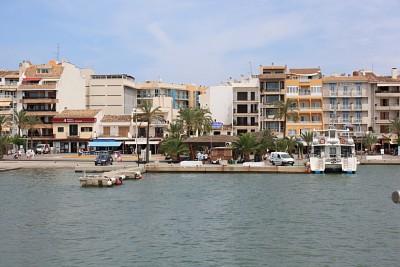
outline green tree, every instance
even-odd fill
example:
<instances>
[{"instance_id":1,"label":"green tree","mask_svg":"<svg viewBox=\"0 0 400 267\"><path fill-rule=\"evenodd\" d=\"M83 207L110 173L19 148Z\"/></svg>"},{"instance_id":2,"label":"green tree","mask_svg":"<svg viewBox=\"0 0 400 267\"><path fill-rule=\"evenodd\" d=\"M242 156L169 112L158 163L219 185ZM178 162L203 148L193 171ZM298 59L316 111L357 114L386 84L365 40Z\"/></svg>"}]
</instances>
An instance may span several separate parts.
<instances>
[{"instance_id":1,"label":"green tree","mask_svg":"<svg viewBox=\"0 0 400 267\"><path fill-rule=\"evenodd\" d=\"M147 123L146 132L146 163L150 162L149 161L149 152L150 146L149 148L150 125L153 120L158 118L160 116L156 113L160 112L160 106L156 108L153 108L153 106L151 102L144 102L140 105L138 107L141 111L141 113L136 114L140 119L142 121Z\"/></svg>"},{"instance_id":2,"label":"green tree","mask_svg":"<svg viewBox=\"0 0 400 267\"><path fill-rule=\"evenodd\" d=\"M245 162L251 161L250 160L250 154L255 152L256 151L257 141L251 133L244 133L239 136L232 144L233 150L238 154L243 156Z\"/></svg>"},{"instance_id":3,"label":"green tree","mask_svg":"<svg viewBox=\"0 0 400 267\"><path fill-rule=\"evenodd\" d=\"M14 111L14 117L16 124L16 125L18 129L18 135L22 136L22 130L26 129L26 121L28 116L27 116L26 112L22 110L18 112L15 109Z\"/></svg>"},{"instance_id":4,"label":"green tree","mask_svg":"<svg viewBox=\"0 0 400 267\"><path fill-rule=\"evenodd\" d=\"M312 132L306 132L301 134L301 138L302 138L305 143L306 141L307 147L307 155L309 155L312 141L313 140L313 136Z\"/></svg>"},{"instance_id":5,"label":"green tree","mask_svg":"<svg viewBox=\"0 0 400 267\"><path fill-rule=\"evenodd\" d=\"M266 150L270 151L275 149L275 135L273 131L269 129L267 129L263 131L261 136L257 141L256 151L256 155L260 158L264 157L262 156L268 151Z\"/></svg>"},{"instance_id":6,"label":"green tree","mask_svg":"<svg viewBox=\"0 0 400 267\"><path fill-rule=\"evenodd\" d=\"M25 127L27 128L29 133L30 133L31 144L30 145L31 149L33 149L33 140L34 130L38 129L37 125L42 123L41 119L35 116L27 116L26 119L25 123Z\"/></svg>"},{"instance_id":7,"label":"green tree","mask_svg":"<svg viewBox=\"0 0 400 267\"><path fill-rule=\"evenodd\" d=\"M398 118L396 118L392 120L391 119L389 129L391 133L396 134L397 136L397 144L400 145L400 119Z\"/></svg>"},{"instance_id":8,"label":"green tree","mask_svg":"<svg viewBox=\"0 0 400 267\"><path fill-rule=\"evenodd\" d=\"M298 144L297 140L292 136L293 137L287 138L289 137L282 138L284 139L277 140L276 145L278 151L285 152L292 154Z\"/></svg>"},{"instance_id":9,"label":"green tree","mask_svg":"<svg viewBox=\"0 0 400 267\"><path fill-rule=\"evenodd\" d=\"M3 133L3 131L5 127L7 127L11 126L12 122L11 124L11 119L9 115L0 115L0 137Z\"/></svg>"},{"instance_id":10,"label":"green tree","mask_svg":"<svg viewBox=\"0 0 400 267\"><path fill-rule=\"evenodd\" d=\"M210 132L212 128L212 121L211 114L208 109L201 108L195 107L197 108L188 107L180 109L178 115L178 120L183 126L185 130L187 137L190 137L191 132L202 134Z\"/></svg>"},{"instance_id":11,"label":"green tree","mask_svg":"<svg viewBox=\"0 0 400 267\"><path fill-rule=\"evenodd\" d=\"M364 135L363 142L365 147L370 151L372 150L372 146L377 142L378 138L374 135L370 133L368 133Z\"/></svg>"},{"instance_id":12,"label":"green tree","mask_svg":"<svg viewBox=\"0 0 400 267\"><path fill-rule=\"evenodd\" d=\"M171 160L175 162L179 160L179 156L183 154L184 153L188 153L189 149L188 145L183 143L181 138L177 137L169 137L163 141L160 147L160 152L166 153L167 154L171 156Z\"/></svg>"},{"instance_id":13,"label":"green tree","mask_svg":"<svg viewBox=\"0 0 400 267\"><path fill-rule=\"evenodd\" d=\"M170 123L169 127L165 130L169 133L169 137L179 138L184 134L184 130L183 125L180 121L175 121L177 122Z\"/></svg>"},{"instance_id":14,"label":"green tree","mask_svg":"<svg viewBox=\"0 0 400 267\"><path fill-rule=\"evenodd\" d=\"M6 135L1 135L0 138L0 159L3 159L3 157L12 142L11 141L11 137L10 137Z\"/></svg>"},{"instance_id":15,"label":"green tree","mask_svg":"<svg viewBox=\"0 0 400 267\"><path fill-rule=\"evenodd\" d=\"M286 135L286 130L287 120L292 120L297 121L298 119L298 115L297 111L296 104L293 99L287 99L286 102L280 101L274 104L276 111L274 118L275 119L283 120L283 137L287 136Z\"/></svg>"}]
</instances>

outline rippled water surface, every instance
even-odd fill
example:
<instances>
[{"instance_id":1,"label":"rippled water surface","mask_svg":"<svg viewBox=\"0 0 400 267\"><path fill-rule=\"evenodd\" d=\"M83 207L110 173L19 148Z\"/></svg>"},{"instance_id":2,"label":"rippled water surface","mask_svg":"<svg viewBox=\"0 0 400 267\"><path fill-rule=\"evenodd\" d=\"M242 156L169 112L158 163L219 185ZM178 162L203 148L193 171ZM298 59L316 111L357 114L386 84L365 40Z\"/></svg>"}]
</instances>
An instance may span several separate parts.
<instances>
[{"instance_id":1,"label":"rippled water surface","mask_svg":"<svg viewBox=\"0 0 400 267\"><path fill-rule=\"evenodd\" d=\"M145 174L142 181L126 181L121 187L105 188L80 188L78 179L79 175L70 170L21 170L0 173L1 206L0 237L0 266L398 266L400 261L400 205L393 204L390 197L393 191L400 189L400 166L360 166L356 175L258 174Z\"/></svg>"}]
</instances>

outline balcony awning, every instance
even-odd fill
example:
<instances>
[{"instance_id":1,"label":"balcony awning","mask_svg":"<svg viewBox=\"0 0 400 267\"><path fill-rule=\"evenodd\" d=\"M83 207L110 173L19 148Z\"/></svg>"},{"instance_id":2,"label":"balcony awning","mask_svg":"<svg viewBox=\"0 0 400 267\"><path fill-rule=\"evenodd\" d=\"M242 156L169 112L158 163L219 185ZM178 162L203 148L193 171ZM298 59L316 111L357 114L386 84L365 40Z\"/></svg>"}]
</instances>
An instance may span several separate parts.
<instances>
[{"instance_id":1,"label":"balcony awning","mask_svg":"<svg viewBox=\"0 0 400 267\"><path fill-rule=\"evenodd\" d=\"M128 145L136 145L136 141L125 141L125 144ZM146 144L146 140L142 140L138 139L137 144L143 145L141 144ZM161 142L159 141L149 141L149 144L158 144Z\"/></svg>"},{"instance_id":2,"label":"balcony awning","mask_svg":"<svg viewBox=\"0 0 400 267\"><path fill-rule=\"evenodd\" d=\"M34 81L39 81L43 78L27 78L23 79L23 82Z\"/></svg>"},{"instance_id":3,"label":"balcony awning","mask_svg":"<svg viewBox=\"0 0 400 267\"><path fill-rule=\"evenodd\" d=\"M0 107L11 106L11 102L7 101L0 101Z\"/></svg>"},{"instance_id":4,"label":"balcony awning","mask_svg":"<svg viewBox=\"0 0 400 267\"><path fill-rule=\"evenodd\" d=\"M89 147L118 147L123 143L121 142L117 142L113 141L115 142L105 141L92 141L94 142L89 142Z\"/></svg>"}]
</instances>

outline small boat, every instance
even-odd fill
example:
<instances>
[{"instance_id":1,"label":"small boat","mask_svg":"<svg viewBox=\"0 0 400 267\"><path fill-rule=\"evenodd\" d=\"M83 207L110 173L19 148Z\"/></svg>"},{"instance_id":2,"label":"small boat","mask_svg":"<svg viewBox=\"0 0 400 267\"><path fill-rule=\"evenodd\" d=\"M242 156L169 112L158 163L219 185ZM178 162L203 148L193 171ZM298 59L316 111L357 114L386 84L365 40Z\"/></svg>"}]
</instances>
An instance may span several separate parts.
<instances>
[{"instance_id":1,"label":"small boat","mask_svg":"<svg viewBox=\"0 0 400 267\"><path fill-rule=\"evenodd\" d=\"M329 130L313 130L313 139L311 145L311 153L309 159L309 170L314 173L335 172L356 173L358 162L355 151L355 144L349 130L327 129Z\"/></svg>"}]
</instances>

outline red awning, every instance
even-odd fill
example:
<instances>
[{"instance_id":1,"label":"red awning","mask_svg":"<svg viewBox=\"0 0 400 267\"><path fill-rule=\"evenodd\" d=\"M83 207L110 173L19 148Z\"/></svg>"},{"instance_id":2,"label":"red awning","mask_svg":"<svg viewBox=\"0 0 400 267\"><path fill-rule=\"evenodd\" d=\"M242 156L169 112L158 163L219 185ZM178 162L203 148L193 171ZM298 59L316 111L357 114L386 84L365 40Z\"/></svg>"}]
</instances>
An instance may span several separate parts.
<instances>
[{"instance_id":1,"label":"red awning","mask_svg":"<svg viewBox=\"0 0 400 267\"><path fill-rule=\"evenodd\" d=\"M23 82L34 81L39 81L43 78L27 78L23 79Z\"/></svg>"}]
</instances>

